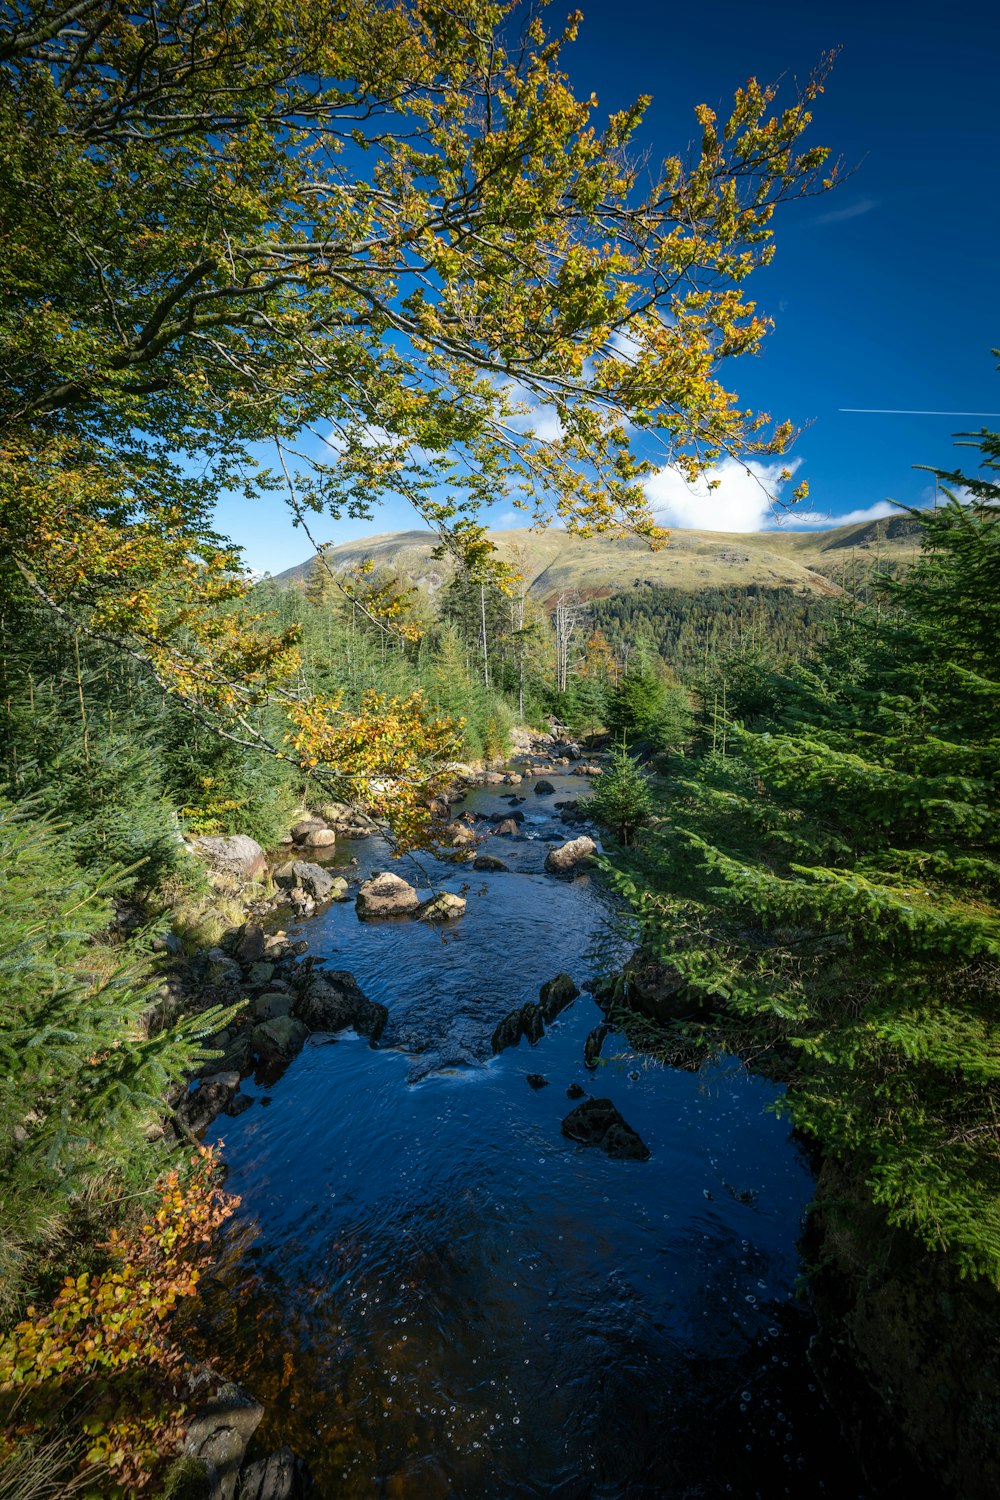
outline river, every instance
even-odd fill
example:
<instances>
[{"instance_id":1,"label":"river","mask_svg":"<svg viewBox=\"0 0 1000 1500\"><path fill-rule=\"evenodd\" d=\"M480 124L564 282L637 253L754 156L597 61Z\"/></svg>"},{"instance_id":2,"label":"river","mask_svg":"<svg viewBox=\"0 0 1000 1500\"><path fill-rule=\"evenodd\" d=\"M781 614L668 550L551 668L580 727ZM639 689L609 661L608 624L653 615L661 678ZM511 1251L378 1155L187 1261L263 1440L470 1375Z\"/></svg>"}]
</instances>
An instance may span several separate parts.
<instances>
[{"instance_id":1,"label":"river","mask_svg":"<svg viewBox=\"0 0 1000 1500\"><path fill-rule=\"evenodd\" d=\"M610 914L599 881L543 874L546 848L580 832L561 823L556 801L581 795L580 778L552 775L557 795L543 799L525 782L521 837L491 842L511 870L480 875L462 866L391 861L379 839L344 844L337 859L358 858L357 875L391 867L422 889L468 890L467 914L441 929L408 920L360 923L352 903L332 906L293 930L329 968L351 970L368 996L387 1005L391 1019L377 1049L353 1035L315 1036L276 1083L244 1086L256 1102L236 1120L219 1120L208 1139L224 1139L229 1188L242 1197L219 1269L202 1300L202 1333L219 1366L240 1380L266 1407L260 1436L268 1449L287 1444L308 1459L321 1497L415 1500L653 1500L725 1496L871 1499L806 1360L811 1317L796 1296L802 1217L813 1188L810 1168L784 1121L768 1109L780 1091L733 1066L693 1073L653 1066L612 1034L595 1074L582 1066L584 1037L603 1018L586 993L551 1025L543 1039L483 1062L495 1024L562 970L585 982L588 951ZM613 1101L652 1151L648 1162L613 1160L560 1134L573 1082ZM475 789L461 808L485 815L508 809L511 787ZM527 1074L544 1074L548 1086L532 1089Z\"/></svg>"}]
</instances>

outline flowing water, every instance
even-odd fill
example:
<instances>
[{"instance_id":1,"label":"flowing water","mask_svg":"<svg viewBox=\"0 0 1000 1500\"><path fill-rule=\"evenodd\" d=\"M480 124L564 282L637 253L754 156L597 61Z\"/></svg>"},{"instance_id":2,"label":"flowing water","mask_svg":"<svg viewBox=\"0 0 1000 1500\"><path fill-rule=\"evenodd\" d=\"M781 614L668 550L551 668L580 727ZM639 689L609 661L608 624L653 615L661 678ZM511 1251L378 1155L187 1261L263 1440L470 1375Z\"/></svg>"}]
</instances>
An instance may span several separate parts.
<instances>
[{"instance_id":1,"label":"flowing water","mask_svg":"<svg viewBox=\"0 0 1000 1500\"><path fill-rule=\"evenodd\" d=\"M407 919L360 924L352 904L335 905L295 930L331 968L351 970L368 996L387 1005L391 1018L378 1049L355 1036L314 1036L276 1084L256 1088L253 1108L216 1126L242 1206L203 1316L216 1362L247 1385L267 1408L260 1436L272 1448L287 1443L308 1459L323 1498L651 1500L655 1497L859 1497L867 1493L805 1359L811 1321L795 1295L802 1214L811 1196L812 1176L785 1123L767 1109L779 1090L732 1067L696 1074L651 1066L612 1034L596 1075L582 1067L584 1037L602 1016L587 994L561 1015L542 1040L487 1060L494 1025L561 970L585 980L588 950L608 913L600 885L586 875L568 881L542 873L546 848L580 831L562 826L554 802L581 793L580 779L555 776L556 798L538 798L526 782L521 837L492 843L511 871L479 875L462 866L390 862L379 840L345 845L362 875L390 866L422 888L469 889L466 916L440 930ZM611 1099L652 1150L647 1162L613 1160L560 1134L572 1082ZM486 814L506 810L509 787L475 790L462 808ZM543 1073L549 1086L534 1091L526 1074Z\"/></svg>"}]
</instances>

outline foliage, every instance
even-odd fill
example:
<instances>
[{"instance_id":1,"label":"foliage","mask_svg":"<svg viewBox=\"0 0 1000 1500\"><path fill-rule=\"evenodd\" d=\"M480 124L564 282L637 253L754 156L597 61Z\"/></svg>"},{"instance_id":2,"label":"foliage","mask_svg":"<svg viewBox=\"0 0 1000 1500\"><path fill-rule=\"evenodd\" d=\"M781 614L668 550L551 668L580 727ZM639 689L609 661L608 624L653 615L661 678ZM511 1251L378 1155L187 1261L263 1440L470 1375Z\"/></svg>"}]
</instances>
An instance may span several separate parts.
<instances>
[{"instance_id":1,"label":"foliage","mask_svg":"<svg viewBox=\"0 0 1000 1500\"><path fill-rule=\"evenodd\" d=\"M632 843L635 833L645 822L652 810L653 800L646 778L636 765L623 738L612 750L608 764L596 783L593 794L588 802L588 809L598 821L611 828L620 842L626 846Z\"/></svg>"},{"instance_id":2,"label":"foliage","mask_svg":"<svg viewBox=\"0 0 1000 1500\"><path fill-rule=\"evenodd\" d=\"M859 1168L891 1220L953 1257L960 1270L1000 1280L1000 1037L994 1000L1000 973L1000 877L996 646L1000 633L1000 492L989 471L997 454L983 441L987 466L976 506L952 500L924 520L924 554L906 577L885 579L878 606L846 609L821 659L788 679L778 728L756 733L730 726L728 755L708 755L697 772L677 778L647 859L619 878L620 888L635 902L649 950L684 973L692 997L703 1001L703 1020L675 1028L675 1039L773 1058L790 1085L787 1106L798 1126Z\"/></svg>"},{"instance_id":3,"label":"foliage","mask_svg":"<svg viewBox=\"0 0 1000 1500\"><path fill-rule=\"evenodd\" d=\"M54 1391L65 1407L59 1418L88 1440L83 1465L87 1494L108 1498L146 1493L153 1475L173 1456L183 1431L186 1359L170 1335L170 1324L180 1301L195 1295L219 1227L234 1211L238 1201L218 1188L218 1159L206 1148L193 1160L191 1173L168 1172L157 1187L157 1205L149 1220L112 1233L105 1246L107 1268L98 1273L67 1277L49 1309L29 1307L24 1318L0 1342L0 1396L20 1395L13 1420L0 1435L9 1452L51 1423Z\"/></svg>"},{"instance_id":4,"label":"foliage","mask_svg":"<svg viewBox=\"0 0 1000 1500\"><path fill-rule=\"evenodd\" d=\"M792 429L742 409L719 375L725 360L758 350L769 326L744 292L748 276L772 258L775 208L833 183L825 148L800 146L827 65L786 108L753 79L738 90L727 121L698 106L699 150L650 175L627 154L645 99L594 127L594 102L574 99L560 61L578 22L551 38L535 16L517 40L514 7L492 0L462 0L457 8L384 0L253 0L236 10L221 0L157 0L142 10L110 0L6 0L0 54L0 215L6 230L0 322L0 544L22 591L67 624L140 663L187 711L245 747L285 756L282 734L264 721L268 704L288 711L299 765L337 794L349 790L320 750L338 743L334 701L302 679L299 621L277 624L255 612L236 550L212 529L213 502L228 488L251 499L281 491L308 534L314 515L369 517L377 500L403 496L466 566L484 568L492 553L476 515L503 495L529 511L552 501L567 526L585 533L624 527L662 541L645 504L635 434L656 434L690 478L721 455L783 452ZM538 414L557 417L558 441L542 441ZM395 629L393 596L372 611ZM273 466L261 468L260 443L271 444ZM424 741L405 785L432 750Z\"/></svg>"},{"instance_id":5,"label":"foliage","mask_svg":"<svg viewBox=\"0 0 1000 1500\"><path fill-rule=\"evenodd\" d=\"M668 683L661 671L643 648L634 653L628 668L610 695L606 717L607 725L612 733L630 742L647 742L653 749L660 750L680 746L690 730L690 712L685 691L677 685Z\"/></svg>"},{"instance_id":6,"label":"foliage","mask_svg":"<svg viewBox=\"0 0 1000 1500\"><path fill-rule=\"evenodd\" d=\"M126 949L102 948L93 941L109 921L115 878L107 875L97 886L84 878L52 827L0 798L0 972L5 1000L0 1013L0 1263L1 1311L9 1311L39 1243L56 1232L73 1200L90 1181L126 1156L150 1122L162 1113L165 1090L205 1056L199 1039L218 1030L228 1015L217 1006L168 1028L152 1030L147 1021L155 1006L155 980L144 963Z\"/></svg>"}]
</instances>

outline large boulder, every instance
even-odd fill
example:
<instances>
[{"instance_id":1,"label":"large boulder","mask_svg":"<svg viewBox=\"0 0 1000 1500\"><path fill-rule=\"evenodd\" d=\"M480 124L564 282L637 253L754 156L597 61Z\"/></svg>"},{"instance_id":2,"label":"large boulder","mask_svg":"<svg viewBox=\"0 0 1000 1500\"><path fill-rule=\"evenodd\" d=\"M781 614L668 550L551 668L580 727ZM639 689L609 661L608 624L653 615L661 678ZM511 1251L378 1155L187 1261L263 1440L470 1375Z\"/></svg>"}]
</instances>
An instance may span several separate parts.
<instances>
[{"instance_id":1,"label":"large boulder","mask_svg":"<svg viewBox=\"0 0 1000 1500\"><path fill-rule=\"evenodd\" d=\"M647 1160L650 1155L649 1149L634 1130L627 1124L611 1100L588 1098L562 1121L562 1133L572 1140L585 1145L598 1145L610 1156L620 1159Z\"/></svg>"},{"instance_id":2,"label":"large boulder","mask_svg":"<svg viewBox=\"0 0 1000 1500\"><path fill-rule=\"evenodd\" d=\"M207 836L196 839L193 844L214 873L238 884L260 880L266 874L267 864L263 849L255 840L245 835L228 836Z\"/></svg>"},{"instance_id":3,"label":"large boulder","mask_svg":"<svg viewBox=\"0 0 1000 1500\"><path fill-rule=\"evenodd\" d=\"M550 1023L579 996L580 990L568 974L562 973L542 985L539 994L539 1002L545 1022Z\"/></svg>"},{"instance_id":4,"label":"large boulder","mask_svg":"<svg viewBox=\"0 0 1000 1500\"><path fill-rule=\"evenodd\" d=\"M579 866L590 861L596 851L597 846L591 837L584 835L568 842L558 848L550 850L545 859L545 869L550 872L562 874L571 872Z\"/></svg>"},{"instance_id":5,"label":"large boulder","mask_svg":"<svg viewBox=\"0 0 1000 1500\"><path fill-rule=\"evenodd\" d=\"M333 893L334 877L319 865L301 860L293 860L280 865L273 873L274 882L280 889L291 891L297 887L317 901L324 901Z\"/></svg>"},{"instance_id":6,"label":"large boulder","mask_svg":"<svg viewBox=\"0 0 1000 1500\"><path fill-rule=\"evenodd\" d=\"M337 836L334 830L323 826L308 833L302 841L303 847L310 850L317 849L329 850L335 847Z\"/></svg>"},{"instance_id":7,"label":"large boulder","mask_svg":"<svg viewBox=\"0 0 1000 1500\"><path fill-rule=\"evenodd\" d=\"M415 911L419 905L419 898L414 887L400 877L390 872L382 872L362 884L359 889L356 900L356 909L359 917L365 919L400 916Z\"/></svg>"},{"instance_id":8,"label":"large boulder","mask_svg":"<svg viewBox=\"0 0 1000 1500\"><path fill-rule=\"evenodd\" d=\"M295 843L306 843L312 835L326 829L326 824L322 818L314 816L309 816L300 820L292 826L291 833L292 838Z\"/></svg>"},{"instance_id":9,"label":"large boulder","mask_svg":"<svg viewBox=\"0 0 1000 1500\"><path fill-rule=\"evenodd\" d=\"M379 1039L389 1016L385 1006L366 997L352 974L345 971L324 972L310 976L295 1005L295 1012L312 1031L339 1031L349 1027L366 1036L374 1043Z\"/></svg>"},{"instance_id":10,"label":"large boulder","mask_svg":"<svg viewBox=\"0 0 1000 1500\"><path fill-rule=\"evenodd\" d=\"M466 912L466 899L449 892L440 892L419 905L414 914L418 920L430 922L440 922L457 918Z\"/></svg>"}]
</instances>

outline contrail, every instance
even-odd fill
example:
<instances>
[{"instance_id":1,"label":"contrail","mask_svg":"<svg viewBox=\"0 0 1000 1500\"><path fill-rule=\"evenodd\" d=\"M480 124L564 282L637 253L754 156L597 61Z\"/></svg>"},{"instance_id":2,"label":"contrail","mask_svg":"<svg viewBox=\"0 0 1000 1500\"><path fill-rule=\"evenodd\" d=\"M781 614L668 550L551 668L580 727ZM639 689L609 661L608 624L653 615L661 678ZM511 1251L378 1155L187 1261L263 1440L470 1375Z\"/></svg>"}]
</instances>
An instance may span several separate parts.
<instances>
[{"instance_id":1,"label":"contrail","mask_svg":"<svg viewBox=\"0 0 1000 1500\"><path fill-rule=\"evenodd\" d=\"M941 411L901 409L838 408L840 413L867 414L887 414L943 416L952 417L1000 417L1000 412Z\"/></svg>"}]
</instances>

